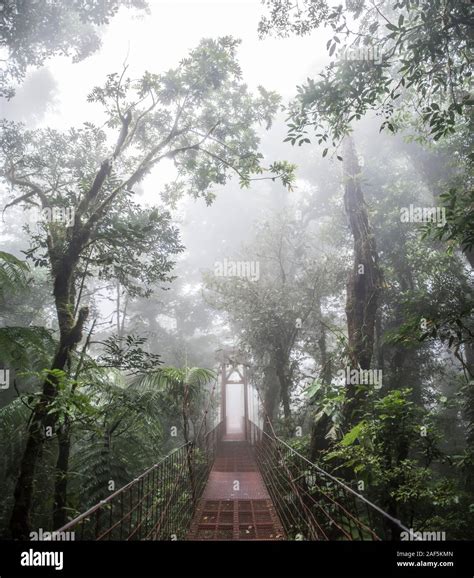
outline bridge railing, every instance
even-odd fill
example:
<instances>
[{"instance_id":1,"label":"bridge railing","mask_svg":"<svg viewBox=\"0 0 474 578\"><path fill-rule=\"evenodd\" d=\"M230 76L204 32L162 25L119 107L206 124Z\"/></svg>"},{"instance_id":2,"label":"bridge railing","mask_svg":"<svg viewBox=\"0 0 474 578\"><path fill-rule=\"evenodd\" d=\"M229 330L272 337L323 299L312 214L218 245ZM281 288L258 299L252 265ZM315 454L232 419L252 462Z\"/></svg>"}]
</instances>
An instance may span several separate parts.
<instances>
[{"instance_id":1,"label":"bridge railing","mask_svg":"<svg viewBox=\"0 0 474 578\"><path fill-rule=\"evenodd\" d=\"M314 540L389 540L398 539L401 531L409 531L401 523L340 480L328 473L296 451L273 433L265 433L254 422L247 421L247 438L254 448L257 463L289 539Z\"/></svg>"},{"instance_id":2,"label":"bridge railing","mask_svg":"<svg viewBox=\"0 0 474 578\"><path fill-rule=\"evenodd\" d=\"M75 540L177 540L185 537L194 513L197 501L201 495L206 483L222 433L222 422L210 431L198 436L197 440L184 444L173 451L138 477L62 527L57 532L75 531Z\"/></svg>"}]
</instances>

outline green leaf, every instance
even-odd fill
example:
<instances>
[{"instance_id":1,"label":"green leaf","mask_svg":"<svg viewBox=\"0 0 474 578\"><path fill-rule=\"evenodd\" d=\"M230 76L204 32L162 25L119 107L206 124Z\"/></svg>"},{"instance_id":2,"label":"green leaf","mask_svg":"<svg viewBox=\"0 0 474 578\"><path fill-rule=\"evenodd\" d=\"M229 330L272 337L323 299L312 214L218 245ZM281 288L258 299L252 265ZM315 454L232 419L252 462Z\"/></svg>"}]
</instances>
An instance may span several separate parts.
<instances>
[{"instance_id":1,"label":"green leaf","mask_svg":"<svg viewBox=\"0 0 474 578\"><path fill-rule=\"evenodd\" d=\"M352 445L356 440L366 425L366 421L362 421L355 426L345 435L341 441L341 445L345 447Z\"/></svg>"},{"instance_id":2,"label":"green leaf","mask_svg":"<svg viewBox=\"0 0 474 578\"><path fill-rule=\"evenodd\" d=\"M303 393L307 396L311 398L312 397L320 390L323 384L322 382L318 380L314 380L312 384L310 384L308 388L305 389Z\"/></svg>"}]
</instances>

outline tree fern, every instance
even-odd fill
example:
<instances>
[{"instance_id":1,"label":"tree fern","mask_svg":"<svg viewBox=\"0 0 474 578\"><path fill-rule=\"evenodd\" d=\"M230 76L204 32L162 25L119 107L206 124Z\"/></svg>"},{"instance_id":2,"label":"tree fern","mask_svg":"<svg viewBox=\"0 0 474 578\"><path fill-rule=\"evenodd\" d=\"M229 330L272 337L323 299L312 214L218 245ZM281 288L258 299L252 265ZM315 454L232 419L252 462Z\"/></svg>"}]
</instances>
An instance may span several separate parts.
<instances>
[{"instance_id":1,"label":"tree fern","mask_svg":"<svg viewBox=\"0 0 474 578\"><path fill-rule=\"evenodd\" d=\"M172 367L162 367L151 372L147 372L133 380L133 385L148 388L156 387L168 390L172 394L178 396L182 396L185 385L187 385L193 393L197 392L205 385L215 378L215 374L212 370L196 367L183 369Z\"/></svg>"}]
</instances>

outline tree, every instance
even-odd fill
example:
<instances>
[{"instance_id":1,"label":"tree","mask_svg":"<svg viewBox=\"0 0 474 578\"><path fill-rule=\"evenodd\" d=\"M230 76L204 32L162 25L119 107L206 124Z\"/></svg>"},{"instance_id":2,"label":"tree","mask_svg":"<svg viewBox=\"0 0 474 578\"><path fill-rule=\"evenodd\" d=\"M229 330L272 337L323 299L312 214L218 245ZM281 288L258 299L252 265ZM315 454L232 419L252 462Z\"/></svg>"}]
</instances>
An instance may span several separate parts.
<instances>
[{"instance_id":1,"label":"tree","mask_svg":"<svg viewBox=\"0 0 474 578\"><path fill-rule=\"evenodd\" d=\"M270 17L263 17L258 30L263 35L273 32L284 36L290 33L307 34L322 25L327 26L335 35L327 42L328 56L338 55L326 68L317 82L311 79L298 89L298 97L292 112L289 137L293 142L305 141L308 126L313 128L320 142L338 142L350 129L352 121L360 119L369 111L373 110L385 117L380 126L394 132L406 125L402 114L416 115L425 130L436 140L457 131L457 124L469 118L469 110L472 100L469 91L471 72L468 43L473 20L469 3L452 0L436 0L432 2L422 2L407 0L385 0L379 3L368 0L354 0L346 3L346 11L342 5L331 8L325 0L303 0L301 8L286 0L266 0L265 4L271 9ZM351 19L359 26L353 31Z\"/></svg>"},{"instance_id":2,"label":"tree","mask_svg":"<svg viewBox=\"0 0 474 578\"><path fill-rule=\"evenodd\" d=\"M462 506L454 501L457 493L456 482L445 477L434 476L430 467L433 462L445 459L438 448L440 436L435 423L436 410L421 408L409 400L410 394L409 389L396 389L374 401L371 408L363 413L362 418L325 457L327 465L335 461L343 467L348 467L355 472L358 481L364 483L370 496L395 518L405 521L410 528L449 529L451 538L457 535L466 537L471 532L469 525L472 514L462 515ZM396 527L391 529L392 539L399 539L399 531ZM420 436L420 422L426 424L426 436Z\"/></svg>"},{"instance_id":3,"label":"tree","mask_svg":"<svg viewBox=\"0 0 474 578\"><path fill-rule=\"evenodd\" d=\"M164 159L172 159L178 175L173 185L166 187L165 196L169 201L186 192L212 202L212 185L225 183L232 171L238 175L242 186L249 186L251 178L278 178L289 187L293 179L293 166L285 162L274 162L269 168L270 177L263 174L255 126L263 122L269 125L278 105L278 96L259 88L259 97L253 97L242 82L236 55L237 41L229 37L216 40L203 40L177 68L160 75L147 72L136 82L126 76L126 68L122 73L109 75L104 86L93 89L89 100L103 104L107 118L108 131L88 123L82 128L63 133L50 130L27 131L12 123L4 122L1 145L4 177L13 191L21 193L8 204L38 205L52 217L44 226L30 257L39 265L47 266L51 272L55 305L59 328L59 344L50 369L63 371L82 336L89 311L87 306L80 304L80 287L90 259L102 274L109 274L111 268L120 269L124 252L128 251L132 257L126 263L125 275L131 280L139 272L139 285L165 279L170 266L169 256L180 251L176 230L171 226L169 213L154 208L136 222L132 216L137 209L133 203L134 187ZM55 426L48 409L58 393L54 374L43 383L43 395L34 410L16 489L11 527L14 538L27 537L34 474L46 424ZM156 238L155 249L149 256L142 252L149 235ZM71 217L59 222L53 217L58 212ZM119 133L113 145L109 140L113 130ZM97 158L104 159L97 169ZM121 238L120 248L116 239L119 234Z\"/></svg>"},{"instance_id":4,"label":"tree","mask_svg":"<svg viewBox=\"0 0 474 578\"><path fill-rule=\"evenodd\" d=\"M142 10L148 9L146 0L109 0L101 2L52 0L45 2L34 0L2 0L0 14L0 46L5 53L0 70L0 97L12 98L15 92L14 84L22 82L29 68L42 66L49 58L58 54L72 56L74 63L82 60L100 48L100 39L98 28L109 23L121 6L133 7Z\"/></svg>"},{"instance_id":5,"label":"tree","mask_svg":"<svg viewBox=\"0 0 474 578\"><path fill-rule=\"evenodd\" d=\"M455 0L435 0L431 2L404 0L351 0L346 3L346 11L342 5L332 8L326 0L304 0L296 5L288 0L264 0L271 14L262 18L259 28L261 36L273 32L284 37L291 33L305 35L324 24L335 34L327 43L328 54L333 59L316 80L308 79L306 84L297 87L297 96L290 108L287 140L293 144L309 142L314 135L319 144L324 144L323 157L327 154L330 146L337 147L352 130L354 123L372 111L384 119L380 125L380 130L413 132L416 139L432 144L461 134L463 142L458 142L455 150L463 156L466 176L455 186L445 186L440 199L446 210L447 221L444 227L435 231L435 236L447 240L456 239L473 266L472 189L470 185L472 170L472 96L470 90L472 70L469 48L469 32L474 22L469 3ZM351 17L359 28L353 31Z\"/></svg>"},{"instance_id":6,"label":"tree","mask_svg":"<svg viewBox=\"0 0 474 578\"><path fill-rule=\"evenodd\" d=\"M181 413L183 429L183 435L184 441L187 446L187 463L193 502L195 503L197 499L197 491L193 465L193 447L189 445L190 440L189 431L189 426L191 407L199 400L204 386L216 377L213 371L206 369L194 367L181 369L172 367L164 367L144 375L137 380L136 384L141 386L146 385L147 387L154 386L165 388L173 399L177 401L181 406ZM195 440L200 433L195 430L194 434Z\"/></svg>"},{"instance_id":7,"label":"tree","mask_svg":"<svg viewBox=\"0 0 474 578\"><path fill-rule=\"evenodd\" d=\"M344 200L345 208L354 241L354 257L352 270L347 286L346 309L348 336L349 359L353 368L360 368L366 370L370 368L374 345L374 338L378 298L381 286L381 276L379 268L374 234L369 223L368 213L360 182L360 172L352 138L347 138L345 145L344 161L345 173L345 189ZM347 384L347 418L350 424L353 413L360 401L361 392L356 390L351 384Z\"/></svg>"},{"instance_id":8,"label":"tree","mask_svg":"<svg viewBox=\"0 0 474 578\"><path fill-rule=\"evenodd\" d=\"M67 395L63 395L62 412L64 416L57 431L59 450L56 463L55 478L53 528L57 529L66 523L71 516L107 497L111 491L110 483L113 479L114 486L125 484L161 455L163 447L162 443L169 401L164 392L155 386L135 383L139 369L152 367L153 371L157 369L156 356L148 355L140 346L144 342L131 336L123 340L128 344L120 352L118 361L116 347L105 343L102 356L95 359L84 353L87 344L82 348L81 357L83 361L73 379L65 378L65 382L69 381ZM77 396L82 396L91 409L73 408L72 403ZM118 368L108 366L109 354L117 361Z\"/></svg>"},{"instance_id":9,"label":"tree","mask_svg":"<svg viewBox=\"0 0 474 578\"><path fill-rule=\"evenodd\" d=\"M347 482L364 481L366 495L412 527L427 528L445 526L453 537L467 531L468 524L460 523L460 503L470 503L469 486L472 442L468 439L470 428L468 388L463 386L463 367L459 359L472 331L472 300L470 296L468 269L459 252L446 253L443 244L429 237L421 238L423 224L400 222L400 208L409 204L422 205L431 198L430 187L420 185L423 168L420 162L413 162L414 155L400 139L382 135L377 141L374 137L377 127L372 123L363 127L365 138L364 158L371 158L357 173L364 184L364 206L370 216L371 230L379 254L378 265L383 276L375 327L373 364L384 373L381 389L370 389L359 407L358 418L341 442L335 439L330 449L335 459L327 463L341 467ZM314 396L330 409L337 397L319 385ZM409 409L413 417L402 423L399 411ZM402 430L409 424L411 432L408 437ZM460 418L465 403L465 419ZM317 458L324 460L325 454L320 452Z\"/></svg>"},{"instance_id":10,"label":"tree","mask_svg":"<svg viewBox=\"0 0 474 578\"><path fill-rule=\"evenodd\" d=\"M314 335L323 323L321 316L321 303L328 292L331 279L327 265L311 249L314 233L308 222L298 221L286 214L277 214L267 221L262 222L253 242L244 252L245 260L259 265L259 278L238 277L207 274L205 279L207 288L206 299L217 309L226 312L234 335L250 354L262 373L256 378L262 380L262 395L265 412L271 421L276 417L280 403L283 408L286 434L294 429L291 418L291 402L292 390L300 378L299 367L310 349L309 342L319 339Z\"/></svg>"}]
</instances>

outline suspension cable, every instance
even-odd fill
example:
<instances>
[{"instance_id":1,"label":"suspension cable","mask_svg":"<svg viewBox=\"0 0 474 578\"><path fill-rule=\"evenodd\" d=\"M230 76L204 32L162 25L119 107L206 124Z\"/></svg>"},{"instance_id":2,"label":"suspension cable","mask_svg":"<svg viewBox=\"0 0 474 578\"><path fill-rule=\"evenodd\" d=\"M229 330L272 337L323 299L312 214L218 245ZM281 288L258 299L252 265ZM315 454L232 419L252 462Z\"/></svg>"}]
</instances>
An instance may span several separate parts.
<instances>
[{"instance_id":1,"label":"suspension cable","mask_svg":"<svg viewBox=\"0 0 474 578\"><path fill-rule=\"evenodd\" d=\"M287 448L323 476L330 480L376 511L393 524L403 530L409 532L409 529L404 526L401 521L393 517L375 504L336 477L322 469L322 468L308 459L293 448L283 439L276 435L275 429L269 415L267 413L258 387L255 386L261 405L264 417L268 423L272 435L271 436L262 429L262 433L271 439L272 437ZM339 507L344 509L342 505L333 500ZM293 485L293 481L291 478L289 482ZM282 452L278 449L280 456Z\"/></svg>"}]
</instances>

